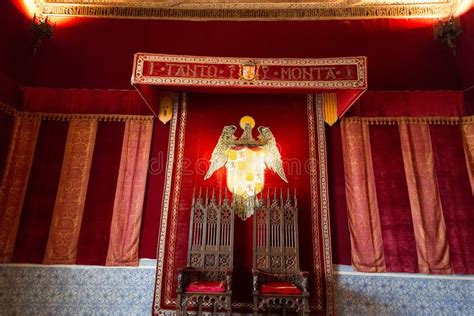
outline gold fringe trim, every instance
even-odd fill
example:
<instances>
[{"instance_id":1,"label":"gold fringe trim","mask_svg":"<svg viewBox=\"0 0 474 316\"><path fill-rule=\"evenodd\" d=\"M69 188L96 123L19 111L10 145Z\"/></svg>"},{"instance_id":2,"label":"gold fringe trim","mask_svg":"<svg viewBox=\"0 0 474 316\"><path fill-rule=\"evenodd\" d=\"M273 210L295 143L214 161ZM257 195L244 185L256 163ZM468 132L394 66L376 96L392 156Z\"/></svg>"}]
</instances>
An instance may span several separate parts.
<instances>
[{"instance_id":1,"label":"gold fringe trim","mask_svg":"<svg viewBox=\"0 0 474 316\"><path fill-rule=\"evenodd\" d=\"M27 112L19 111L12 107L4 103L0 102L0 111L1 111L15 117L28 118L40 118L41 120L68 121L76 119L82 119L89 120L94 119L100 121L112 121L116 122L135 121L154 121L154 116L134 115L106 114L76 114L54 113L32 112Z\"/></svg>"},{"instance_id":2,"label":"gold fringe trim","mask_svg":"<svg viewBox=\"0 0 474 316\"><path fill-rule=\"evenodd\" d=\"M295 20L343 20L386 18L427 18L446 17L457 11L462 1L449 0L445 2L421 3L412 4L407 1L389 3L384 5L376 3L353 6L347 6L331 2L301 3L289 2L285 3L271 2L265 3L213 2L209 3L189 2L185 3L163 2L135 2L121 3L101 2L92 4L87 1L73 1L69 2L50 0L34 0L37 14L57 16L76 16L145 19L190 20Z\"/></svg>"},{"instance_id":3,"label":"gold fringe trim","mask_svg":"<svg viewBox=\"0 0 474 316\"><path fill-rule=\"evenodd\" d=\"M441 125L458 125L465 122L474 122L474 116L467 116L465 117L347 117L342 119L348 122L356 122L364 124L373 125L397 125L401 123L412 124L418 124Z\"/></svg>"},{"instance_id":4,"label":"gold fringe trim","mask_svg":"<svg viewBox=\"0 0 474 316\"><path fill-rule=\"evenodd\" d=\"M13 116L17 111L16 109L2 102L0 102L0 111L6 113L8 115L9 115Z\"/></svg>"}]
</instances>

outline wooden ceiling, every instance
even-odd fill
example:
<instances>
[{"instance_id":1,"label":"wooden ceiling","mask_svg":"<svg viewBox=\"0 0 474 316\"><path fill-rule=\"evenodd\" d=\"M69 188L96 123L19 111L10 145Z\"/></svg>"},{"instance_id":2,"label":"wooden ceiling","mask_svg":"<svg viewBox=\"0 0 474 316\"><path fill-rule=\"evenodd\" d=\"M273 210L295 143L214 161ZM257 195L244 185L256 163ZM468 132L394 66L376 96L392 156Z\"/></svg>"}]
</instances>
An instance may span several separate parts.
<instances>
[{"instance_id":1,"label":"wooden ceiling","mask_svg":"<svg viewBox=\"0 0 474 316\"><path fill-rule=\"evenodd\" d=\"M34 0L37 12L44 15L61 16L82 16L145 19L205 20L335 20L385 18L428 18L445 17L456 13L463 6L473 0L321 0L317 1L309 0L290 1L286 0L247 0L241 1L231 0L109 0Z\"/></svg>"}]
</instances>

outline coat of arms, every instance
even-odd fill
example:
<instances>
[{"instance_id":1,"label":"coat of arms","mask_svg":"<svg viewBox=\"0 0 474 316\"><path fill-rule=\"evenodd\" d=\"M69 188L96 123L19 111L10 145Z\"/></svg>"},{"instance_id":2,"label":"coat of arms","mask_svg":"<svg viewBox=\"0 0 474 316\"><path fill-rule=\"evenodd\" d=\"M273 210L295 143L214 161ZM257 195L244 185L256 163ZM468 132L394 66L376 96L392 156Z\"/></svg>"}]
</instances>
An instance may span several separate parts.
<instances>
[{"instance_id":1,"label":"coat of arms","mask_svg":"<svg viewBox=\"0 0 474 316\"><path fill-rule=\"evenodd\" d=\"M263 190L264 182L264 172L267 167L278 174L283 181L288 182L284 173L281 155L277 147L275 138L269 128L263 126L257 127L260 134L255 140L251 132L255 125L254 119L249 116L243 116L240 121L240 127L244 130L239 139L234 134L237 129L234 125L225 126L213 151L210 161L210 166L204 178L207 179L217 170L224 166L227 168L227 189L233 193L233 201L236 213L240 218L245 219L253 214L255 203L255 197Z\"/></svg>"},{"instance_id":2,"label":"coat of arms","mask_svg":"<svg viewBox=\"0 0 474 316\"><path fill-rule=\"evenodd\" d=\"M249 81L256 79L257 79L257 65L253 64L243 64L241 70L241 79L243 79Z\"/></svg>"}]
</instances>

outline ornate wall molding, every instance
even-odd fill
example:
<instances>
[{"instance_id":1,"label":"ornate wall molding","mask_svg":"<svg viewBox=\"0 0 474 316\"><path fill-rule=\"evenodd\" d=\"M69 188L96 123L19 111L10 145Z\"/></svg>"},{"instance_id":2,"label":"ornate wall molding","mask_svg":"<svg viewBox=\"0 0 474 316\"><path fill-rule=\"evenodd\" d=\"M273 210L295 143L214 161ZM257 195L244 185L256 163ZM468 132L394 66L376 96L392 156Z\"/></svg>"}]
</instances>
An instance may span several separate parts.
<instances>
[{"instance_id":1,"label":"ornate wall molding","mask_svg":"<svg viewBox=\"0 0 474 316\"><path fill-rule=\"evenodd\" d=\"M38 14L58 16L80 16L143 19L192 20L333 20L360 19L389 18L428 18L445 17L457 12L460 7L470 0L432 0L424 1L396 0L335 0L313 1L288 1L282 2L270 0L256 2L230 1L221 0L209 2L203 2L194 0L176 1L166 0L162 1L158 0L139 1L125 0L34 0Z\"/></svg>"}]
</instances>

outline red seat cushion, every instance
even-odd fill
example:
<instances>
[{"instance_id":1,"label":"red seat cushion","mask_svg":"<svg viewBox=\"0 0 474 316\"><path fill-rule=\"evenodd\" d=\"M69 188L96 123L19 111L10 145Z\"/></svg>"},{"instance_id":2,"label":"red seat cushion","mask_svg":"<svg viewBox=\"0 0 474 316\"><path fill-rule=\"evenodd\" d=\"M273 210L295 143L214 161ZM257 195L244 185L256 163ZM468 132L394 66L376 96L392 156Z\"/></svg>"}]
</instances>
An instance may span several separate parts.
<instances>
[{"instance_id":1,"label":"red seat cushion","mask_svg":"<svg viewBox=\"0 0 474 316\"><path fill-rule=\"evenodd\" d=\"M222 293L226 291L226 282L223 281L221 282L199 281L197 281L190 283L190 284L186 289L187 292L191 292L210 293Z\"/></svg>"},{"instance_id":2,"label":"red seat cushion","mask_svg":"<svg viewBox=\"0 0 474 316\"><path fill-rule=\"evenodd\" d=\"M287 282L268 282L270 283L265 283L261 285L260 292L263 294L295 294L293 295L301 294L302 292L297 286L291 283Z\"/></svg>"}]
</instances>

